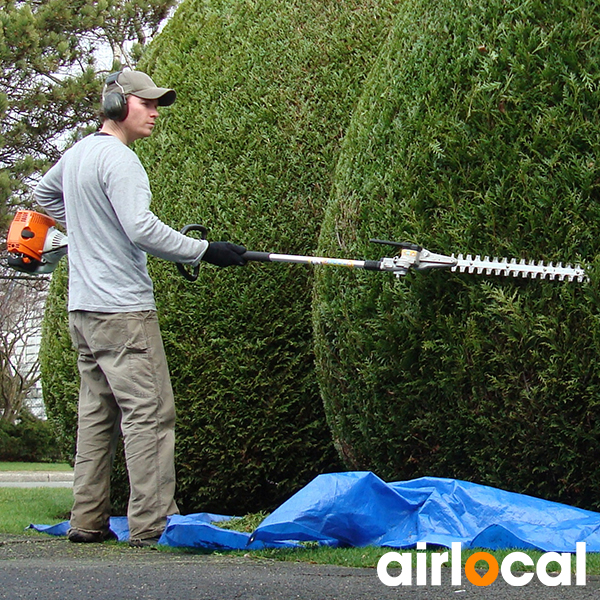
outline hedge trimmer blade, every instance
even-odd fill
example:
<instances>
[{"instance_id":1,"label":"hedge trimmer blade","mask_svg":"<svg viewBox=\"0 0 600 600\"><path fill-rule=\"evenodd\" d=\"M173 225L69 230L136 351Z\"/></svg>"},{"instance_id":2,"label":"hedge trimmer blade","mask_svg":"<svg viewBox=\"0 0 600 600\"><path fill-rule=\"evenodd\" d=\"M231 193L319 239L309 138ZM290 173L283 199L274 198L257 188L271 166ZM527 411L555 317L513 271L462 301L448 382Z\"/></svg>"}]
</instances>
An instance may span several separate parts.
<instances>
[{"instance_id":1,"label":"hedge trimmer blade","mask_svg":"<svg viewBox=\"0 0 600 600\"><path fill-rule=\"evenodd\" d=\"M533 261L520 260L501 258L494 258L466 255L459 254L456 258L456 265L450 268L454 271L491 275L510 276L515 277L548 279L552 280L585 281L589 280L584 270L580 265L573 266L569 265L563 266L560 262L555 265L551 262L545 265L541 260L537 264Z\"/></svg>"},{"instance_id":2,"label":"hedge trimmer blade","mask_svg":"<svg viewBox=\"0 0 600 600\"><path fill-rule=\"evenodd\" d=\"M404 275L411 269L420 271L435 268L449 268L455 272L502 276L507 276L527 278L553 279L572 281L588 281L588 277L583 267L549 263L530 261L502 258L493 258L459 254L456 258L454 254L447 256L433 253L419 246L404 243L388 242L381 240L370 240L377 243L386 244L402 248L400 253L397 257L381 259L380 269L394 271L398 277Z\"/></svg>"}]
</instances>

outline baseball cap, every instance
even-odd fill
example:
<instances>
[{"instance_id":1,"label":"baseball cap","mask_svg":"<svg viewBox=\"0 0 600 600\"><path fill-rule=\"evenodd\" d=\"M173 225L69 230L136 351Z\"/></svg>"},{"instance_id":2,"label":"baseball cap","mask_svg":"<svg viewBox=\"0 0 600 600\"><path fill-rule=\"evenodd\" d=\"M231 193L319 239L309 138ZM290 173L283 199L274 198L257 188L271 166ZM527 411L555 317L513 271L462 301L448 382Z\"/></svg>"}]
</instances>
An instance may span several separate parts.
<instances>
[{"instance_id":1,"label":"baseball cap","mask_svg":"<svg viewBox=\"0 0 600 600\"><path fill-rule=\"evenodd\" d=\"M120 92L126 95L134 95L140 98L147 99L158 99L159 106L168 106L174 103L176 98L176 92L172 89L158 87L148 75L140 71L126 70L119 73L117 78L106 86L105 93L114 92Z\"/></svg>"}]
</instances>

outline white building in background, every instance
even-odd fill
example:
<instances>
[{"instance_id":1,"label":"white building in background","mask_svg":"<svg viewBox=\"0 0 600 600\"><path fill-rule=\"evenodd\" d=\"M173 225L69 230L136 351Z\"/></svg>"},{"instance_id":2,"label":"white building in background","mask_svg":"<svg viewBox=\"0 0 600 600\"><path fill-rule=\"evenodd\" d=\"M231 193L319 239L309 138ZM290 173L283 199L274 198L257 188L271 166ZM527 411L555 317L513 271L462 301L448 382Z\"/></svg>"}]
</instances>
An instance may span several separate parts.
<instances>
[{"instance_id":1,"label":"white building in background","mask_svg":"<svg viewBox=\"0 0 600 600\"><path fill-rule=\"evenodd\" d=\"M39 353L41 341L41 328L43 312L32 316L32 321L36 321L32 326L32 331L23 355L27 370L37 364L35 372L39 374ZM41 379L38 380L28 393L26 403L32 414L37 417L45 419L46 415L41 383Z\"/></svg>"}]
</instances>

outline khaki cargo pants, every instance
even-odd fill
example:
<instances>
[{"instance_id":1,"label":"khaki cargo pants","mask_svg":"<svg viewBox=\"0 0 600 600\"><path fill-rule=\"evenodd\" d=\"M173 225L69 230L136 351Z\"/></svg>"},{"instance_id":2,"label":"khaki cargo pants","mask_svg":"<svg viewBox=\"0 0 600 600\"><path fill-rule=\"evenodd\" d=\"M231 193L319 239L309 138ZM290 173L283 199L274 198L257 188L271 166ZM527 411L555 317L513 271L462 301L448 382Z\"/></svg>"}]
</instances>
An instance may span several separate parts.
<instances>
[{"instance_id":1,"label":"khaki cargo pants","mask_svg":"<svg viewBox=\"0 0 600 600\"><path fill-rule=\"evenodd\" d=\"M110 472L119 435L122 432L131 492L128 509L130 539L142 539L160 535L166 525L166 516L179 513L175 500L174 437L175 411L173 394L156 312L102 313L75 311L69 314L71 336L78 353L78 366L81 377L79 404L77 448L74 477L74 503L69 527L88 532L106 531L110 514Z\"/></svg>"}]
</instances>

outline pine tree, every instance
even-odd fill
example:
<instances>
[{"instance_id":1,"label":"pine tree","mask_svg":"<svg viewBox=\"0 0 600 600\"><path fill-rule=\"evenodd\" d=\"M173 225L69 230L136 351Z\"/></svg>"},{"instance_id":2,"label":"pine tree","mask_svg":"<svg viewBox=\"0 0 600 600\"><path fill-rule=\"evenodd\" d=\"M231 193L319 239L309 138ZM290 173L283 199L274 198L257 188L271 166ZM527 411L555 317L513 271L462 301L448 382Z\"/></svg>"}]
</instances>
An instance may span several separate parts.
<instances>
[{"instance_id":1,"label":"pine tree","mask_svg":"<svg viewBox=\"0 0 600 600\"><path fill-rule=\"evenodd\" d=\"M0 0L0 61L2 69L0 76L0 227L4 228L8 215L15 205L26 202L28 189L38 174L55 161L70 138L95 121L103 74L98 72L97 50L104 47L111 49L114 65L133 64L147 40L151 38L167 15L176 0L101 0L97 2L86 0Z\"/></svg>"}]
</instances>

